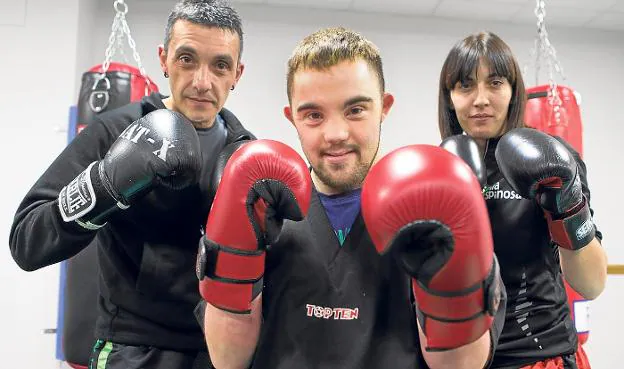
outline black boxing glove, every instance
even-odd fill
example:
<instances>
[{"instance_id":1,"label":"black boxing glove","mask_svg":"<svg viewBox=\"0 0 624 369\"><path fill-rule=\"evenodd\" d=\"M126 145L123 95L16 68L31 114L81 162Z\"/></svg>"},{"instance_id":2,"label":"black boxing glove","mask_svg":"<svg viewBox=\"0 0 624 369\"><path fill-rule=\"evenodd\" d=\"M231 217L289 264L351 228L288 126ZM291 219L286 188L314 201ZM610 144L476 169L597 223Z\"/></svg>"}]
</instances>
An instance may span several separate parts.
<instances>
[{"instance_id":1,"label":"black boxing glove","mask_svg":"<svg viewBox=\"0 0 624 369\"><path fill-rule=\"evenodd\" d=\"M164 186L174 189L181 189L189 185L197 183L201 168L201 153L199 141L196 131L191 122L181 114L167 109L159 109L148 114L129 125L112 145L103 159L92 163L72 181L60 191L58 198L59 209L64 222L74 222L87 229L97 229L105 225L110 215L120 209L126 209L157 186Z\"/></svg>"},{"instance_id":2,"label":"black boxing glove","mask_svg":"<svg viewBox=\"0 0 624 369\"><path fill-rule=\"evenodd\" d=\"M483 189L487 181L487 174L485 164L482 156L481 155L477 144L471 136L460 134L462 135L453 135L443 140L440 146L450 152L463 159L469 166L478 179L482 189Z\"/></svg>"},{"instance_id":3,"label":"black boxing glove","mask_svg":"<svg viewBox=\"0 0 624 369\"><path fill-rule=\"evenodd\" d=\"M495 156L501 171L514 190L523 197L536 200L545 212L552 240L561 247L573 250L577 250L586 246L595 237L595 229L591 216L587 200L583 194L579 171L576 161L571 152L563 144L553 137L538 130L527 128L518 128L507 133L500 140L496 149Z\"/></svg>"}]
</instances>

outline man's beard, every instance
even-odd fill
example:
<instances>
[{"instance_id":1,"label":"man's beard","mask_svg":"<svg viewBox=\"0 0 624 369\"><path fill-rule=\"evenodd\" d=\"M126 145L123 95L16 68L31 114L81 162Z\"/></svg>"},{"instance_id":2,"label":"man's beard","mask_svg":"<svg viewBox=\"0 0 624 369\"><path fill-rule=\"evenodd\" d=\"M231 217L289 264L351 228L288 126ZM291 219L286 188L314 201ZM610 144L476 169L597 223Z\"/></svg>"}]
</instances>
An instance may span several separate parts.
<instances>
[{"instance_id":1,"label":"man's beard","mask_svg":"<svg viewBox=\"0 0 624 369\"><path fill-rule=\"evenodd\" d=\"M331 172L327 170L324 164L321 163L318 168L314 169L315 173L324 184L340 193L347 192L362 186L363 181L367 174L370 167L370 163L365 163L358 160L351 172L344 176L333 176ZM346 166L343 165L334 167L334 172L341 171Z\"/></svg>"},{"instance_id":2,"label":"man's beard","mask_svg":"<svg viewBox=\"0 0 624 369\"><path fill-rule=\"evenodd\" d=\"M313 168L316 175L324 184L340 193L344 193L361 187L377 155L379 148L379 140L378 140L375 152L370 162L363 162L361 156L361 150L355 147L353 151L357 158L353 169L345 176L333 176L322 161L319 164L318 168ZM346 167L346 165L333 165L333 173L343 171Z\"/></svg>"}]
</instances>

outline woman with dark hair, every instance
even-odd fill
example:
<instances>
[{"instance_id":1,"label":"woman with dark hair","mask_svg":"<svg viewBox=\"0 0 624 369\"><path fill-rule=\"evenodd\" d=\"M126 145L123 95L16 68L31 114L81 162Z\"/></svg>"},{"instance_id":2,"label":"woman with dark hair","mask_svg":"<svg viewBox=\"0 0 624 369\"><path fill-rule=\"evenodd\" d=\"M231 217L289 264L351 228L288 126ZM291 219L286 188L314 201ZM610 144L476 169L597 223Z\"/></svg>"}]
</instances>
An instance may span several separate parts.
<instances>
[{"instance_id":1,"label":"woman with dark hair","mask_svg":"<svg viewBox=\"0 0 624 369\"><path fill-rule=\"evenodd\" d=\"M586 356L578 340L567 302L563 276L585 298L594 299L603 291L606 278L606 256L600 243L602 236L591 219L593 212L589 206L590 193L587 185L586 168L578 153L561 139L524 127L523 117L526 100L525 87L517 61L507 44L490 31L471 35L454 45L444 62L439 82L439 127L442 139L456 135L465 134L473 138L484 161L487 177L484 193L491 221L496 253L508 295L505 324L494 356L492 368L589 368ZM559 168L570 176L551 173L553 167Z\"/></svg>"}]
</instances>

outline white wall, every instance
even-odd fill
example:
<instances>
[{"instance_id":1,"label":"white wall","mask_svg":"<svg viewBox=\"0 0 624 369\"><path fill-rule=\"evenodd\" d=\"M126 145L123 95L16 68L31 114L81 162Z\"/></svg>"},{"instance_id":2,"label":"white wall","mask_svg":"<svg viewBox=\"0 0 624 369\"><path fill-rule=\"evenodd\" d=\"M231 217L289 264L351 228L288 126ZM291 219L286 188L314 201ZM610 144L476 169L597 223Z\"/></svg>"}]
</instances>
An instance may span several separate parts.
<instances>
[{"instance_id":1,"label":"white wall","mask_svg":"<svg viewBox=\"0 0 624 369\"><path fill-rule=\"evenodd\" d=\"M484 29L495 31L511 45L521 63L525 63L536 32L534 28L501 23L469 22L286 8L268 9L250 5L237 5L244 20L245 46L243 57L246 68L242 79L226 105L258 136L281 140L300 150L294 130L282 116L282 107L286 103L285 84L286 61L295 45L304 36L322 26L343 25L361 32L379 46L382 52L388 90L396 95L396 104L383 127L383 148L389 150L411 143L438 143L437 122L437 82L441 65L452 44L469 33ZM114 14L111 1L86 1L64 0L69 6L61 11L57 2L30 0L28 4L27 23L17 26L0 26L0 40L9 52L0 61L4 87L0 93L0 116L9 132L9 146L0 145L9 173L17 174L4 182L8 188L0 206L1 235L6 240L14 211L23 195L66 142L65 134L55 132L55 126L66 126L68 105L74 104L81 74L89 67L102 62ZM624 119L617 109L624 80L624 34L620 33L550 28L550 34L568 78L568 83L582 94L585 131L585 153L597 222L605 237L604 244L612 263L624 263L624 250L619 247L624 238L618 227L624 202L610 187L624 181L619 161L624 151L619 139L624 131ZM6 248L0 255L0 275L6 283L0 287L5 302L0 308L1 323L0 350L13 349L17 352L0 352L11 363L25 363L19 367L51 368L55 366L53 336L42 336L41 329L55 326L58 283L58 268L52 267L33 273L24 273L16 267ZM606 292L592 305L592 334L587 348L594 369L611 369L624 360L624 353L616 342L619 331L624 331L624 315L619 314L624 278L611 276ZM156 55L157 45L162 41L167 14L173 1L129 1L128 22L146 70L163 92L168 93L167 80L161 76ZM29 137L26 146L14 137ZM125 54L133 64L131 51L126 47ZM54 86L53 93L46 93L47 86Z\"/></svg>"},{"instance_id":2,"label":"white wall","mask_svg":"<svg viewBox=\"0 0 624 369\"><path fill-rule=\"evenodd\" d=\"M0 23L0 44L2 48L0 63L0 120L4 134L0 152L3 167L2 182L3 195L0 199L0 238L5 246L0 251L0 293L2 300L0 307L0 355L3 359L2 367L25 368L55 368L55 335L42 333L45 328L55 328L56 320L59 270L58 266L49 267L34 273L27 273L18 268L11 258L7 245L10 227L15 210L26 192L47 166L66 144L65 132L58 132L57 128L67 126L68 109L74 98L76 67L76 44L78 28L78 0L49 1L45 0L14 0L0 2L0 14L7 14L8 9L14 11L13 16Z\"/></svg>"}]
</instances>

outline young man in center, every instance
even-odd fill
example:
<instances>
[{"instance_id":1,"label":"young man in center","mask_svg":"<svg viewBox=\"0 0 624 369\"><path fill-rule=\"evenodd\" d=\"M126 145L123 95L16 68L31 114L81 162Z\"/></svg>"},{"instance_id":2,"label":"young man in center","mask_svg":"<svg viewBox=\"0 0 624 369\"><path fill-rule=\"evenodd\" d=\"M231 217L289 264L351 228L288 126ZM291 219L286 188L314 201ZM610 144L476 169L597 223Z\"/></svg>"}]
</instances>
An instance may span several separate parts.
<instances>
[{"instance_id":1,"label":"young man in center","mask_svg":"<svg viewBox=\"0 0 624 369\"><path fill-rule=\"evenodd\" d=\"M206 301L204 329L211 358L216 368L434 368L487 368L499 334L506 300L493 251L489 221L476 176L460 158L436 146L416 145L396 150L382 158L379 151L381 125L393 105L394 97L385 91L381 57L375 45L358 34L343 28L327 28L309 35L296 48L288 63L287 88L289 103L283 113L296 129L310 168L281 144L262 140L246 144L229 159L200 246L197 269L202 295Z\"/></svg>"}]
</instances>

